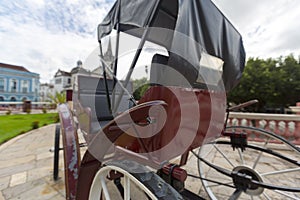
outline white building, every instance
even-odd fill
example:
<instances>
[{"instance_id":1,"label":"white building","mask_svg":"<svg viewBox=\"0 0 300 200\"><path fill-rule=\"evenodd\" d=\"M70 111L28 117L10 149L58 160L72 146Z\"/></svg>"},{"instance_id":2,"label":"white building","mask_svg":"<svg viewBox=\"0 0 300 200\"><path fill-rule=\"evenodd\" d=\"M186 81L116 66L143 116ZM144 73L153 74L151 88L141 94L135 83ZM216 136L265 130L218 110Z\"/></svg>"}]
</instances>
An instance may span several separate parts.
<instances>
[{"instance_id":1,"label":"white building","mask_svg":"<svg viewBox=\"0 0 300 200\"><path fill-rule=\"evenodd\" d=\"M43 83L44 84L40 84L40 101L43 102L50 101L52 100L48 97L56 95L55 94L54 86L53 84Z\"/></svg>"},{"instance_id":2,"label":"white building","mask_svg":"<svg viewBox=\"0 0 300 200\"><path fill-rule=\"evenodd\" d=\"M54 91L57 92L61 92L65 90L67 88L71 87L71 73L64 71L63 71L59 69L56 73L54 77L53 83L54 85Z\"/></svg>"}]
</instances>

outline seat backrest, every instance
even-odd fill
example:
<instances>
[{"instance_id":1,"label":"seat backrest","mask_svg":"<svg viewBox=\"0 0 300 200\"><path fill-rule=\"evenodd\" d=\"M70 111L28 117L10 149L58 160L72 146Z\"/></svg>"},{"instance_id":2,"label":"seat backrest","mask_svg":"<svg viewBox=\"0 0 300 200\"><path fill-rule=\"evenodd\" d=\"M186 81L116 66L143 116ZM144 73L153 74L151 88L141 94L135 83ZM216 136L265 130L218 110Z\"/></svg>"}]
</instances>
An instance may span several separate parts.
<instances>
[{"instance_id":1,"label":"seat backrest","mask_svg":"<svg viewBox=\"0 0 300 200\"><path fill-rule=\"evenodd\" d=\"M91 115L92 121L100 121L109 120L113 118L109 110L106 94L104 79L102 78L87 76L78 76L78 99L82 107L88 107L92 110ZM110 95L111 95L113 86L113 81L111 80L107 80Z\"/></svg>"},{"instance_id":2,"label":"seat backrest","mask_svg":"<svg viewBox=\"0 0 300 200\"><path fill-rule=\"evenodd\" d=\"M155 54L152 59L150 71L150 83L158 83L162 82L164 74L165 74L165 67L168 63L168 56L161 55L159 54Z\"/></svg>"},{"instance_id":3,"label":"seat backrest","mask_svg":"<svg viewBox=\"0 0 300 200\"><path fill-rule=\"evenodd\" d=\"M172 66L174 65L170 65L169 57L163 55L157 54L156 53L153 57L151 65L150 74L150 83L159 85L170 86L177 86L186 88L190 88L192 86L186 76L184 66L181 67L183 68L177 67Z\"/></svg>"},{"instance_id":4,"label":"seat backrest","mask_svg":"<svg viewBox=\"0 0 300 200\"><path fill-rule=\"evenodd\" d=\"M82 76L78 76L78 99L82 107L89 107L91 110L91 117L92 121L108 121L114 119L109 109L106 91L105 82L104 78L100 77ZM117 99L120 93L121 89L117 83L113 89L113 79L107 79L108 90L110 98L112 97L112 93L115 92L115 99ZM119 112L123 112L129 108L129 100L128 102L129 97L125 92L121 99L120 105L118 111ZM130 82L127 86L127 90L132 93L132 83Z\"/></svg>"}]
</instances>

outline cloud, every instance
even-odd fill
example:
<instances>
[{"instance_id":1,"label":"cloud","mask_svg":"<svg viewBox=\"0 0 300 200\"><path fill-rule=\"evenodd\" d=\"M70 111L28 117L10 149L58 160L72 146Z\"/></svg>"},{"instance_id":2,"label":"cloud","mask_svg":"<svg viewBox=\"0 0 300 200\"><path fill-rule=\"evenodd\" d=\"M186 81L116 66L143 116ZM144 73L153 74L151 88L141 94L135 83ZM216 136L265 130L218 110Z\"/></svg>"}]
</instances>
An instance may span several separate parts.
<instances>
[{"instance_id":1,"label":"cloud","mask_svg":"<svg viewBox=\"0 0 300 200\"><path fill-rule=\"evenodd\" d=\"M264 58L271 57L277 57L281 55L285 56L291 53L300 54L300 43L296 42L300 40L300 22L299 17L300 3L296 0L266 0L262 1L258 0L213 0L220 9L237 28L242 35L248 57L260 57Z\"/></svg>"},{"instance_id":2,"label":"cloud","mask_svg":"<svg viewBox=\"0 0 300 200\"><path fill-rule=\"evenodd\" d=\"M76 65L78 59L84 60L93 49L98 45L97 41L96 32L97 25L101 22L105 15L112 5L111 1L100 0L96 1L83 0L77 1L55 0L49 1L29 0L25 1L21 0L17 1L4 0L0 2L0 14L1 18L0 25L0 38L2 47L0 53L0 62L19 65L23 66L33 72L39 73L41 77L41 82L48 82L54 75L58 68L68 71Z\"/></svg>"},{"instance_id":3,"label":"cloud","mask_svg":"<svg viewBox=\"0 0 300 200\"><path fill-rule=\"evenodd\" d=\"M79 59L84 61L94 49L98 46L96 34L97 25L101 22L104 16L113 4L114 0L54 0L48 1L44 0L0 0L0 40L1 44L0 57L0 62L19 65L23 66L34 72L39 73L41 77L41 82L49 81L57 70L59 68L67 71L74 67ZM300 5L298 0L225 0L213 0L220 9L236 27L242 35L248 57L276 57L293 53L296 55L300 55L300 24L299 15Z\"/></svg>"}]
</instances>

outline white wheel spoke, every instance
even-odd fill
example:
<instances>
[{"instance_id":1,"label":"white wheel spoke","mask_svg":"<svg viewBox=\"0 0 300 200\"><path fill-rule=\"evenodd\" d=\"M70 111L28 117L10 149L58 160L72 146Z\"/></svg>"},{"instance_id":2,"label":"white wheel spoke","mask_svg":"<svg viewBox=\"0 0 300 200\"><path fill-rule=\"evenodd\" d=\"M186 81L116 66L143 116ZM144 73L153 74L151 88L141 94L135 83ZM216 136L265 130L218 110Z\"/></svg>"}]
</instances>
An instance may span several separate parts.
<instances>
[{"instance_id":1,"label":"white wheel spoke","mask_svg":"<svg viewBox=\"0 0 300 200\"><path fill-rule=\"evenodd\" d=\"M289 169L281 170L270 172L268 172L260 174L262 176L276 175L279 174L288 173L298 171L300 171L300 167L296 168Z\"/></svg>"},{"instance_id":2,"label":"white wheel spoke","mask_svg":"<svg viewBox=\"0 0 300 200\"><path fill-rule=\"evenodd\" d=\"M95 175L93 182L91 186L89 196L89 200L97 200L102 198L106 200L115 199L119 199L121 198L125 200L129 200L133 198L140 199L145 199L146 195L153 200L157 200L156 195L149 189L153 186L147 187L142 182L143 175L135 177L131 173L120 167L110 164L112 165L107 165L102 167ZM113 184L113 180L105 178L110 174L111 171L115 171L123 175L122 182L123 191L122 195L119 190L116 194L119 186ZM159 176L154 173L150 172L154 184L158 184L158 179L154 176ZM169 191L163 191L163 193L168 192L168 195L172 196L176 194L171 192L171 186L166 185L165 183L166 187L170 187Z\"/></svg>"},{"instance_id":3,"label":"white wheel spoke","mask_svg":"<svg viewBox=\"0 0 300 200\"><path fill-rule=\"evenodd\" d=\"M242 150L238 148L238 152L241 160L242 165L245 165L245 163L242 152L240 151Z\"/></svg>"},{"instance_id":4,"label":"white wheel spoke","mask_svg":"<svg viewBox=\"0 0 300 200\"><path fill-rule=\"evenodd\" d=\"M130 200L130 181L129 177L125 176L124 179L124 200Z\"/></svg>"},{"instance_id":5,"label":"white wheel spoke","mask_svg":"<svg viewBox=\"0 0 300 200\"><path fill-rule=\"evenodd\" d=\"M103 192L106 200L110 200L110 198L107 186L105 182L105 180L103 176L100 177L100 178L102 189Z\"/></svg>"},{"instance_id":6,"label":"white wheel spoke","mask_svg":"<svg viewBox=\"0 0 300 200\"><path fill-rule=\"evenodd\" d=\"M263 151L261 151L258 156L255 162L254 163L252 168L255 169L258 163L258 162L260 159L263 153ZM270 139L269 137L268 139L265 143L263 147L265 148L267 145Z\"/></svg>"},{"instance_id":7,"label":"white wheel spoke","mask_svg":"<svg viewBox=\"0 0 300 200\"><path fill-rule=\"evenodd\" d=\"M231 182L224 183L220 184L214 183L216 184L206 185L209 187L213 187L222 186L226 185L224 186L232 184L230 185L234 185L233 184L232 180Z\"/></svg>"},{"instance_id":8,"label":"white wheel spoke","mask_svg":"<svg viewBox=\"0 0 300 200\"><path fill-rule=\"evenodd\" d=\"M271 199L264 191L263 193L264 197L268 200L272 200Z\"/></svg>"},{"instance_id":9,"label":"white wheel spoke","mask_svg":"<svg viewBox=\"0 0 300 200\"><path fill-rule=\"evenodd\" d=\"M222 151L214 144L213 145L215 148L223 157L232 167L235 167L232 163Z\"/></svg>"},{"instance_id":10,"label":"white wheel spoke","mask_svg":"<svg viewBox=\"0 0 300 200\"><path fill-rule=\"evenodd\" d=\"M273 191L282 195L286 197L288 197L295 200L299 200L300 198L293 196L285 192L279 191L277 190L273 190Z\"/></svg>"},{"instance_id":11,"label":"white wheel spoke","mask_svg":"<svg viewBox=\"0 0 300 200\"><path fill-rule=\"evenodd\" d=\"M251 135L249 137L249 143L252 143L252 136L259 140L253 140L254 145L248 145L245 152L238 148L237 152L229 152L231 145L227 140L213 143L213 148L216 155L210 157L206 157L207 161L217 166L222 167L227 166L228 168L232 166L236 171L251 175L260 182L273 185L274 184L282 187L291 188L298 186L297 178L300 173L300 166L293 162L295 160L299 160L299 151L291 144L274 133L264 130L250 127L237 126L227 127L226 131L230 132L241 131ZM230 188L226 188L220 187L216 182L221 182L221 177L214 174L210 170L206 170L206 164L198 160L198 169L204 189L207 193L210 199L223 199L225 194L230 195L225 199L239 199L241 192L238 189L234 191ZM259 187L255 188L251 188L243 194L241 196L247 196L248 199L264 199L268 200L277 199L296 199L300 200L298 193L279 190L275 190ZM199 150L199 155L207 155L207 151ZM269 180L269 179L277 177L279 178ZM225 180L223 178L223 182L230 182ZM225 191L219 191L221 189Z\"/></svg>"}]
</instances>

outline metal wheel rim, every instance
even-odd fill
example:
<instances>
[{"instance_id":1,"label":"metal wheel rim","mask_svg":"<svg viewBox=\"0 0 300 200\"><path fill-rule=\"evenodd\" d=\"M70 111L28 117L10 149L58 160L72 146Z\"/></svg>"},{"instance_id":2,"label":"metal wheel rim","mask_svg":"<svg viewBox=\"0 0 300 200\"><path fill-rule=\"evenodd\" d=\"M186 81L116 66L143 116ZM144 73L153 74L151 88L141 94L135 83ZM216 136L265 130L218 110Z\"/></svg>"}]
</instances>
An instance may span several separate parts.
<instances>
[{"instance_id":1,"label":"metal wheel rim","mask_svg":"<svg viewBox=\"0 0 300 200\"><path fill-rule=\"evenodd\" d=\"M273 139L283 142L283 144L294 152L298 154L296 155L300 155L300 151L296 146L292 145L281 138L281 137L267 131L259 129L252 127L236 126L232 126L234 127L228 127L228 129L242 129L254 131L258 132L260 134ZM205 191L208 195L210 199L216 200L218 199L215 195L213 191L211 190L209 185L209 181L201 179L201 181ZM205 174L203 166L205 166L206 165L199 160L198 161L198 169L200 177L205 177ZM299 197L285 196L290 198L291 199L300 199ZM200 147L198 155L200 156L201 154L201 149ZM252 199L253 195L252 197L248 194L246 193ZM300 167L297 171L299 170L300 172ZM282 193L281 195L283 195L282 197L284 197L284 196ZM268 199L267 197L264 198Z\"/></svg>"},{"instance_id":2,"label":"metal wheel rim","mask_svg":"<svg viewBox=\"0 0 300 200\"><path fill-rule=\"evenodd\" d=\"M125 187L124 188L124 199L126 200L130 200L130 185L126 185L131 183L130 182L130 181L134 182L136 187L137 186L145 192L151 199L155 200L157 199L154 194L137 179L131 174L125 170L119 167L111 165L107 165L107 166L102 167L96 174L92 183L89 195L89 200L99 200L101 195L101 191L103 188L103 194L106 198L106 200L110 199L109 196L107 189L106 183L104 182L105 178L109 171L113 170L122 173L124 176Z\"/></svg>"}]
</instances>

